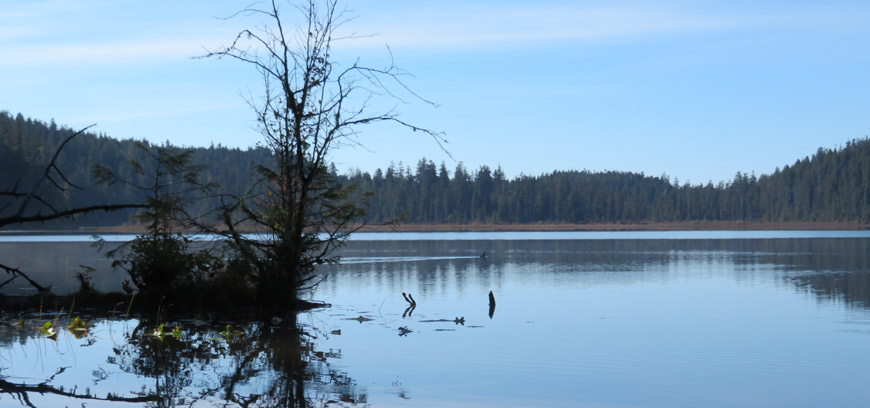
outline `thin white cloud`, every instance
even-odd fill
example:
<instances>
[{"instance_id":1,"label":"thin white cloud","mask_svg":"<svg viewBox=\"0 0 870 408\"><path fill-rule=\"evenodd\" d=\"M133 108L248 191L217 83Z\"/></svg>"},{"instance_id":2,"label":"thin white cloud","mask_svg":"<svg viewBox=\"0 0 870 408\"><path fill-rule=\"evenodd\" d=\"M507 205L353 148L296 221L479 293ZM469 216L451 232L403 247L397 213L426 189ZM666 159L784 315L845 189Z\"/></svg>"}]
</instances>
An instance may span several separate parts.
<instances>
[{"instance_id":1,"label":"thin white cloud","mask_svg":"<svg viewBox=\"0 0 870 408\"><path fill-rule=\"evenodd\" d=\"M0 43L5 42L9 42L31 37L41 32L41 30L34 27L16 26L0 24Z\"/></svg>"},{"instance_id":2,"label":"thin white cloud","mask_svg":"<svg viewBox=\"0 0 870 408\"><path fill-rule=\"evenodd\" d=\"M165 35L161 37L86 39L75 41L34 41L26 42L4 41L0 31L0 47L3 51L0 60L0 69L5 68L21 69L30 67L49 66L68 68L82 68L127 65L148 66L179 62L204 55L210 50L214 50L231 42L233 33L216 35L185 36L181 35Z\"/></svg>"},{"instance_id":3,"label":"thin white cloud","mask_svg":"<svg viewBox=\"0 0 870 408\"><path fill-rule=\"evenodd\" d=\"M570 5L505 5L498 8L477 6L472 4L438 9L420 8L400 13L363 15L342 28L364 35L339 42L334 45L343 48L395 46L453 50L484 48L526 47L561 41L585 42L642 39L660 35L683 35L758 27L823 25L853 23L870 9L864 7L854 8L804 9L784 8L775 13L705 13L695 10L652 7L604 7L592 8ZM3 51L0 68L19 68L42 65L102 66L124 64L154 64L202 55L206 48L226 44L237 31L239 25L222 25L195 19L173 24L139 26L139 32L119 32L113 35L65 40L64 29L45 25L36 26L31 18L27 24L5 17L0 18L0 47ZM66 2L49 1L34 9L20 8L17 14L29 13L31 17L51 13L69 6ZM149 31L159 26L156 37ZM97 1L89 5L94 8L103 3Z\"/></svg>"},{"instance_id":4,"label":"thin white cloud","mask_svg":"<svg viewBox=\"0 0 870 408\"><path fill-rule=\"evenodd\" d=\"M109 1L97 1L93 0L87 1L47 0L42 1L36 0L29 1L9 2L9 4L4 4L3 15L3 20L9 21L32 20L42 19L53 16L59 16L84 13L93 11L112 3Z\"/></svg>"},{"instance_id":5,"label":"thin white cloud","mask_svg":"<svg viewBox=\"0 0 870 408\"><path fill-rule=\"evenodd\" d=\"M783 28L841 28L845 25L864 27L865 22L856 16L868 15L869 7L796 8L792 7L770 8L765 10L739 9L711 12L694 9L675 9L656 7L617 7L591 8L570 5L558 6L541 6L531 4L526 5L485 8L472 5L445 10L439 9L419 10L409 14L386 14L362 19L366 25L348 24L347 28L359 34L370 35L345 41L339 45L356 47L392 45L397 46L455 49L486 47L521 47L556 41L590 41L640 39L658 35L682 35L733 30Z\"/></svg>"},{"instance_id":6,"label":"thin white cloud","mask_svg":"<svg viewBox=\"0 0 870 408\"><path fill-rule=\"evenodd\" d=\"M161 39L143 41L123 41L27 44L16 46L7 46L4 52L4 58L0 60L0 67L21 67L54 64L62 64L66 66L99 66L132 64L147 65L169 61L176 61L193 57L204 54L205 50L204 46L215 40L185 39Z\"/></svg>"},{"instance_id":7,"label":"thin white cloud","mask_svg":"<svg viewBox=\"0 0 870 408\"><path fill-rule=\"evenodd\" d=\"M381 46L385 43L398 46L444 47L467 47L534 44L544 41L609 39L643 35L716 30L746 24L741 19L678 13L661 9L621 7L589 9L569 6L547 7L530 5L507 9L487 9L471 7L451 10L431 10L421 11L409 16L384 15L369 27L353 26L356 33L377 33L377 36L349 39L348 44L356 46L374 45Z\"/></svg>"},{"instance_id":8,"label":"thin white cloud","mask_svg":"<svg viewBox=\"0 0 870 408\"><path fill-rule=\"evenodd\" d=\"M0 68L23 68L49 64L61 66L86 67L103 65L132 64L147 65L197 56L205 52L204 47L214 47L232 39L232 25L223 24L207 15L174 15L165 3L154 5L158 10L140 19L134 9L143 5L130 3L131 10L125 10L123 4L114 1L94 0L79 2L49 0L25 5L14 5L0 14L0 49L2 53ZM159 8L167 9L161 14Z\"/></svg>"}]
</instances>

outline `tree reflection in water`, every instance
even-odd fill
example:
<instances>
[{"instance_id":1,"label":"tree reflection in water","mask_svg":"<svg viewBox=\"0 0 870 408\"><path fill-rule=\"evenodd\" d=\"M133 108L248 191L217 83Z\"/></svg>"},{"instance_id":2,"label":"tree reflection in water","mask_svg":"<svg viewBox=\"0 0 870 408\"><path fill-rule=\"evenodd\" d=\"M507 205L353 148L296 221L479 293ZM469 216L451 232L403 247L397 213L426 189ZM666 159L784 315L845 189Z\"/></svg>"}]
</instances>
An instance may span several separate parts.
<instances>
[{"instance_id":1,"label":"tree reflection in water","mask_svg":"<svg viewBox=\"0 0 870 408\"><path fill-rule=\"evenodd\" d=\"M329 360L341 358L341 352L315 350L318 333L300 330L295 321L284 321L279 324L247 323L235 328L217 327L193 320L182 322L179 330L172 330L177 326L166 324L160 331L156 322L145 320L113 321L101 320L100 327L126 327L121 333L77 339L73 333L62 332L60 338L49 340L33 328L42 320L32 319L24 323L25 328L0 330L0 347L11 353L22 346L25 352L43 353L46 365L52 360L50 353L65 354L56 348L44 345L75 342L78 347L88 347L95 343L115 341L113 345L103 344L108 354L102 361L77 361L78 365L91 365L83 371L92 373L92 378L61 376L67 367L57 367L57 373L30 384L13 381L26 376L13 372L16 365L0 361L3 370L0 376L0 402L10 398L25 406L39 406L34 397L49 396L62 398L64 404L75 405L95 400L127 406L132 402L152 407L203 406L282 407L351 406L367 403L367 394L358 392L355 382L345 373L330 367ZM125 395L99 390L102 383L117 377L126 378Z\"/></svg>"}]
</instances>

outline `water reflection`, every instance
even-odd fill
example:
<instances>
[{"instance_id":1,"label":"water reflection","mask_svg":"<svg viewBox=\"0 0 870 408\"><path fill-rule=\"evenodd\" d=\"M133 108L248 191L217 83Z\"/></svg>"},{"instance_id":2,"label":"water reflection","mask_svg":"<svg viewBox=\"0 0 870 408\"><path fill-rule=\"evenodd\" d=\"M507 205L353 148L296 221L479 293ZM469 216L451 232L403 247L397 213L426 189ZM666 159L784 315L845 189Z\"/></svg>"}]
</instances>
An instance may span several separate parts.
<instances>
[{"instance_id":1,"label":"water reflection","mask_svg":"<svg viewBox=\"0 0 870 408\"><path fill-rule=\"evenodd\" d=\"M771 265L787 273L783 279L795 285L798 289L812 294L822 301L843 302L853 307L866 308L870 309L870 239L830 239L828 240L776 240L764 242L756 261L763 264Z\"/></svg>"},{"instance_id":2,"label":"water reflection","mask_svg":"<svg viewBox=\"0 0 870 408\"><path fill-rule=\"evenodd\" d=\"M870 308L870 238L799 238L792 239L565 240L353 241L342 252L344 264L322 269L343 281L368 282L396 292L421 282L420 289L424 295L464 289L474 285L481 289L490 290L503 280L506 272L519 269L545 275L584 273L584 282L594 284L595 277L606 275L604 281L613 282L615 273L626 283L649 278L643 272L668 270L672 273L706 273L710 270L727 269L733 264L748 274L733 278L744 279L763 274L777 277L801 290L814 294L822 300L844 301L854 306ZM688 262L695 266L688 272L681 272L679 266Z\"/></svg>"},{"instance_id":3,"label":"water reflection","mask_svg":"<svg viewBox=\"0 0 870 408\"><path fill-rule=\"evenodd\" d=\"M367 280L400 292L412 283L428 282L419 288L424 295L450 290L449 283L455 281L460 291L473 280L487 290L498 286L507 270L520 268L546 274L583 273L619 273L625 281L641 279L644 271L656 270L683 260L705 261L711 269L724 264L736 264L747 270L786 273L783 280L824 300L842 300L856 306L870 308L870 286L865 275L870 269L870 238L793 238L789 239L619 239L571 240L567 239L425 240L351 241L342 252L343 266L322 269L326 273L340 273L343 279ZM25 270L37 281L52 285L55 294L71 293L79 288L74 277L84 264L95 269L91 276L96 290L119 292L123 274L112 270L109 261L86 242L2 242L0 246L0 260ZM33 289L25 284L2 287L2 294L23 295L32 293Z\"/></svg>"},{"instance_id":4,"label":"water reflection","mask_svg":"<svg viewBox=\"0 0 870 408\"><path fill-rule=\"evenodd\" d=\"M25 315L19 328L17 315L0 316L0 405L33 406L130 406L118 398L151 406L454 406L464 403L479 406L819 406L855 406L868 399L866 370L870 357L865 347L870 325L870 238L791 239L545 240L353 241L343 250L344 264L320 269L331 275L313 296L335 306L299 316L299 322L212 322L206 317L164 322L135 318L88 322L86 334L67 330L73 315ZM84 245L80 247L54 247L63 265L46 266L46 277L85 262ZM40 331L46 320L60 319L54 339ZM49 260L52 246L34 246ZM28 247L17 247L25 258Z\"/></svg>"},{"instance_id":5,"label":"water reflection","mask_svg":"<svg viewBox=\"0 0 870 408\"><path fill-rule=\"evenodd\" d=\"M65 317L22 318L15 324L4 324L0 330L0 345L5 352L0 362L0 402L11 399L25 406L67 405L99 401L106 404L141 403L155 407L191 406L201 402L209 406L274 407L314 407L335 404L350 406L366 402L367 396L345 372L332 367L332 362L342 358L340 350L319 351L315 340L326 333L299 330L295 321L281 321L276 324L248 323L220 327L195 319L162 324L146 319L115 320L99 319L84 331L63 330L68 324ZM40 330L45 320L62 330L52 335ZM34 356L39 364L33 366Z\"/></svg>"}]
</instances>

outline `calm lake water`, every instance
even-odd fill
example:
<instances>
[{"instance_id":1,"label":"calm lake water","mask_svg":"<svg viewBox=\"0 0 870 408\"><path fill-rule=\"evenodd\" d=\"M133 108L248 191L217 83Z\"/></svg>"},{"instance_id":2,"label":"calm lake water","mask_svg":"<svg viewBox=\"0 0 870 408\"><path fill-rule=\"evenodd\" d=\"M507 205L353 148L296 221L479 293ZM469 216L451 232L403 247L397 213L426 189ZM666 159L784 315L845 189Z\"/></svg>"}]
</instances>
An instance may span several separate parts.
<instances>
[{"instance_id":1,"label":"calm lake water","mask_svg":"<svg viewBox=\"0 0 870 408\"><path fill-rule=\"evenodd\" d=\"M61 330L53 339L34 329L54 318L63 329L71 316L55 312L24 316L4 316L0 330L0 381L32 385L44 383L77 395L24 393L35 406L265 406L291 404L300 393L314 406L433 407L553 407L859 407L870 399L870 231L744 232L359 234L342 252L343 264L321 269L328 276L311 298L329 302L332 307L301 314L297 323L306 331L301 336L284 322L274 326L230 321L238 329L226 330L226 322L200 316L167 321L165 328L180 326L177 336L152 336L158 322L147 316L126 316L120 304L115 319L98 318L84 331ZM82 264L96 267L95 279L102 290L115 290L123 275L113 273L84 238L5 238L0 243L1 262L35 271L42 280L71 278ZM27 406L21 392L0 393L0 406ZM418 305L411 310L401 292L411 293ZM75 285L54 281L56 292ZM495 295L496 309L489 308L488 292ZM296 388L294 378L304 378L303 389ZM105 400L108 393L127 402ZM82 399L82 392L98 399Z\"/></svg>"}]
</instances>

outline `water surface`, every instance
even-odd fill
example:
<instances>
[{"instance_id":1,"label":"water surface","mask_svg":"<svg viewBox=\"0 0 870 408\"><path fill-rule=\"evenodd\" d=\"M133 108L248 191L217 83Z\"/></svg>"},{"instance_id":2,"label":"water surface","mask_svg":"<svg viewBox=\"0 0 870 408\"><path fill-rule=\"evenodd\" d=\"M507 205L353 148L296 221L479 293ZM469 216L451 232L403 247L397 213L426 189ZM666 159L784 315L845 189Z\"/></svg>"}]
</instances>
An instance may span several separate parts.
<instances>
[{"instance_id":1,"label":"water surface","mask_svg":"<svg viewBox=\"0 0 870 408\"><path fill-rule=\"evenodd\" d=\"M333 306L299 315L299 323L308 334L297 336L284 328L237 322L246 341L220 336L223 323L178 320L184 332L179 343L149 343L147 334L157 323L147 317L99 320L83 339L63 331L56 341L10 329L0 347L0 376L8 381L49 383L66 389L90 387L123 395L162 395L177 406L242 406L250 395L272 395L304 371L305 393L313 405L395 407L463 406L682 407L862 407L870 397L870 348L870 236L866 231L644 233L486 233L361 234L342 250L343 264L320 269L329 276L312 296ZM84 242L0 243L0 257L39 250L47 278L84 261L103 262ZM145 356L170 356L164 366L142 366ZM67 398L66 405L102 406L94 402ZM418 305L411 310L401 292L411 293ZM0 394L0 405L17 401L12 394ZM497 303L491 317L488 296L492 290ZM241 375L246 377L228 393L226 386ZM114 276L104 265L97 267L102 277ZM173 371L188 382L169 382ZM269 406L263 398L250 406ZM52 378L60 366L69 368Z\"/></svg>"},{"instance_id":2,"label":"water surface","mask_svg":"<svg viewBox=\"0 0 870 408\"><path fill-rule=\"evenodd\" d=\"M765 406L855 406L870 395L864 385L869 379L870 354L864 345L870 339L868 238L675 239L380 241L352 243L345 253L348 263L335 268L317 293L335 305L331 310L309 316L311 324L322 322L342 330L342 337L325 340L321 344L342 349L344 358L338 365L351 372L360 384L368 384L369 403L398 406L435 406L471 402L475 406L705 406L712 407ZM412 316L401 317L406 306L401 291L413 292L418 304ZM494 317L489 319L487 295L491 289L498 300ZM327 319L331 315L372 317L370 322ZM399 337L399 326L414 330ZM451 322L464 316L464 325Z\"/></svg>"}]
</instances>

